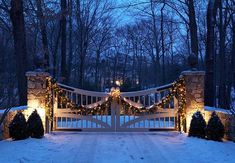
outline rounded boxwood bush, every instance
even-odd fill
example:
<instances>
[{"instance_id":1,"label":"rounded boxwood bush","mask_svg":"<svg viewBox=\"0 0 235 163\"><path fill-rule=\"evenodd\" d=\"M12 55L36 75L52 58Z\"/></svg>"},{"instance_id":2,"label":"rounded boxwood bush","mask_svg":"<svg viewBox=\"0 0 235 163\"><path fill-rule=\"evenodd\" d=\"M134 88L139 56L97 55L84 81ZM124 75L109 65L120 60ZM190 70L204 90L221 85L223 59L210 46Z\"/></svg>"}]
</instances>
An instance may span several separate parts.
<instances>
[{"instance_id":1,"label":"rounded boxwood bush","mask_svg":"<svg viewBox=\"0 0 235 163\"><path fill-rule=\"evenodd\" d=\"M197 112L193 114L192 119L190 125L189 133L188 136L196 137L201 138L205 138L205 132L206 124L205 120L202 115L200 111L197 111Z\"/></svg>"},{"instance_id":2,"label":"rounded boxwood bush","mask_svg":"<svg viewBox=\"0 0 235 163\"><path fill-rule=\"evenodd\" d=\"M209 118L208 124L206 129L206 133L207 139L217 141L222 141L222 139L224 135L225 129L224 131L224 126L221 121L217 114L214 112L213 112L210 119Z\"/></svg>"},{"instance_id":3,"label":"rounded boxwood bush","mask_svg":"<svg viewBox=\"0 0 235 163\"><path fill-rule=\"evenodd\" d=\"M37 110L34 110L31 115L30 115L28 120L27 123L28 127L28 131L29 135L33 138L42 138L44 135L44 130L42 121L38 113L37 114Z\"/></svg>"},{"instance_id":4,"label":"rounded boxwood bush","mask_svg":"<svg viewBox=\"0 0 235 163\"><path fill-rule=\"evenodd\" d=\"M26 120L23 114L24 113L18 112L14 117L12 121L9 125L9 133L11 138L12 136L12 139L16 140L20 140L28 138L27 125Z\"/></svg>"}]
</instances>

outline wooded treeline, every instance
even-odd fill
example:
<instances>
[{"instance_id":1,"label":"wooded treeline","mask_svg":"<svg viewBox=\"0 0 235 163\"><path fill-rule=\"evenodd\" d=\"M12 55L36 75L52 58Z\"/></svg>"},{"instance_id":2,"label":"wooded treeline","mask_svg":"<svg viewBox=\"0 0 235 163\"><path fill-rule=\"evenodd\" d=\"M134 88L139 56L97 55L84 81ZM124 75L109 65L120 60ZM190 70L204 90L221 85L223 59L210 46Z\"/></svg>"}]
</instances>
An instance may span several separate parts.
<instances>
[{"instance_id":1,"label":"wooded treeline","mask_svg":"<svg viewBox=\"0 0 235 163\"><path fill-rule=\"evenodd\" d=\"M181 71L191 69L206 70L206 105L228 108L230 104L229 97L231 87L235 85L235 18L234 13L235 0L160 0L132 1L120 4L113 0L0 0L0 104L1 108L8 106L26 104L26 81L25 72L31 70L42 69L48 72L60 82L84 89L101 91L114 85L117 80L121 82L121 90L126 91L139 90L161 85L174 81L179 75ZM122 17L125 21L121 21Z\"/></svg>"}]
</instances>

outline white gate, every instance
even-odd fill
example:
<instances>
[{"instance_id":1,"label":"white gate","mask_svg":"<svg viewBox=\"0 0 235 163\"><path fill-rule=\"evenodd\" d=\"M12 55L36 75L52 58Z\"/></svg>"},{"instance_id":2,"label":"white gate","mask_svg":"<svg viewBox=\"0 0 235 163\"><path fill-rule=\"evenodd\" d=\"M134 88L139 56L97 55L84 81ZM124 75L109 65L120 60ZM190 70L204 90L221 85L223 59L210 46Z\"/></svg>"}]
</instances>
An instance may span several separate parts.
<instances>
[{"instance_id":1,"label":"white gate","mask_svg":"<svg viewBox=\"0 0 235 163\"><path fill-rule=\"evenodd\" d=\"M119 101L111 100L111 93L106 93L90 91L75 88L61 84L58 84L66 97L72 102L77 105L76 109L72 109L69 105L63 104L63 101L59 100L58 95L54 97L54 104L53 109L54 121L53 125L55 130L66 130L89 131L107 131L111 132L124 131L122 132L131 131L145 131L168 130L175 130L177 125L177 112L178 108L176 98L172 99L170 103L165 105L163 108L158 107L155 112L147 112L154 104L161 102L162 98L166 96L169 92L169 90L172 86L172 84L147 90L142 91L130 92L126 92L120 93L120 98L123 99Z\"/></svg>"}]
</instances>

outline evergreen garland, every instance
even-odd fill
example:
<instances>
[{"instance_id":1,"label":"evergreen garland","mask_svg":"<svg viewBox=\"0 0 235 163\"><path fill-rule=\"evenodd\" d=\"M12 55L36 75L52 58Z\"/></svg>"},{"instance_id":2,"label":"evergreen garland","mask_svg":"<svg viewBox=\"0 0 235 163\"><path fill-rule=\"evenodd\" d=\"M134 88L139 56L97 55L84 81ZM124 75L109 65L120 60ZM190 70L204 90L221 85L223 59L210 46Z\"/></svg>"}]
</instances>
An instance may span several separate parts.
<instances>
[{"instance_id":1,"label":"evergreen garland","mask_svg":"<svg viewBox=\"0 0 235 163\"><path fill-rule=\"evenodd\" d=\"M53 96L57 96L59 101L62 105L72 109L72 110L76 110L75 114L86 115L99 115L105 113L110 108L112 100L116 100L117 102L122 104L124 108L126 108L131 109L134 114L148 114L155 113L159 107L162 108L172 100L174 96L177 98L178 102L178 112L181 118L180 117L180 122L182 126L184 126L185 120L185 115L186 97L185 99L186 92L185 85L185 81L183 77L178 78L173 84L169 94L165 97L164 97L160 103L158 103L154 104L151 108L148 108L144 107L138 108L130 104L123 99L120 95L120 90L115 90L114 91L112 96L112 90L110 95L107 100L103 103L91 108L81 105L77 105L73 102L67 97L66 96L64 92L58 85L54 79L50 78L48 78L47 83L46 106L46 116L49 117L49 120L52 121L53 116L52 107L53 109L52 103L53 105Z\"/></svg>"},{"instance_id":2,"label":"evergreen garland","mask_svg":"<svg viewBox=\"0 0 235 163\"><path fill-rule=\"evenodd\" d=\"M186 105L186 94L185 79L182 77L180 77L174 82L172 88L170 89L170 93L164 98L161 100L163 101L155 106L164 108L164 105L169 103L175 96L178 101L178 113L180 117L180 125L182 126L179 126L180 128L183 127L185 128L186 124L186 115L185 111Z\"/></svg>"}]
</instances>

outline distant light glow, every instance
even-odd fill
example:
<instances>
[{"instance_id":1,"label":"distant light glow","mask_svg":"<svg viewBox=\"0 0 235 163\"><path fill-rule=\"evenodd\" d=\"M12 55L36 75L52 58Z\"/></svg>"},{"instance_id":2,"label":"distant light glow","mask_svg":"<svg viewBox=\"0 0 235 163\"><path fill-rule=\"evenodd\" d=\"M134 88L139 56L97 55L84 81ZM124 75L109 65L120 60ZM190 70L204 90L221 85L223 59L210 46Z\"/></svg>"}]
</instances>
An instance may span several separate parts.
<instances>
[{"instance_id":1,"label":"distant light glow","mask_svg":"<svg viewBox=\"0 0 235 163\"><path fill-rule=\"evenodd\" d=\"M139 80L136 80L136 84L138 85L139 84Z\"/></svg>"},{"instance_id":2,"label":"distant light glow","mask_svg":"<svg viewBox=\"0 0 235 163\"><path fill-rule=\"evenodd\" d=\"M118 80L116 80L115 83L118 87L119 86L121 85L121 82Z\"/></svg>"}]
</instances>

